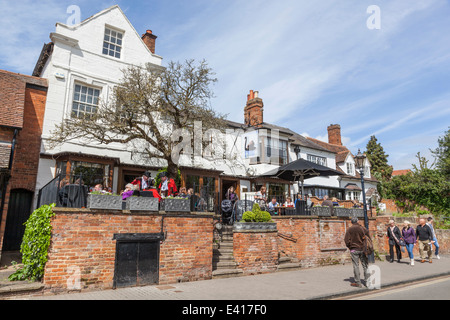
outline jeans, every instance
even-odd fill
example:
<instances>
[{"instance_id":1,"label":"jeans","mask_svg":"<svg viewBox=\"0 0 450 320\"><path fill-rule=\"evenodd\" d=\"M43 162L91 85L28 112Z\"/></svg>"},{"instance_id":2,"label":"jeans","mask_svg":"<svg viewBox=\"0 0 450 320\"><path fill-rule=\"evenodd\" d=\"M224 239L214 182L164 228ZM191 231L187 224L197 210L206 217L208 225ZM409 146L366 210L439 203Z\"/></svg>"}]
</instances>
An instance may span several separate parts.
<instances>
[{"instance_id":1,"label":"jeans","mask_svg":"<svg viewBox=\"0 0 450 320\"><path fill-rule=\"evenodd\" d=\"M406 248L410 259L414 259L413 251L414 245L413 243L409 244L408 242L406 245Z\"/></svg>"},{"instance_id":2,"label":"jeans","mask_svg":"<svg viewBox=\"0 0 450 320\"><path fill-rule=\"evenodd\" d=\"M364 275L364 279L366 282L369 277L369 275L367 271L368 269L368 259L366 255L361 251L351 251L351 257L353 266L354 276L355 281L357 284L361 284L360 274L359 263L361 260L361 264L363 268Z\"/></svg>"},{"instance_id":3,"label":"jeans","mask_svg":"<svg viewBox=\"0 0 450 320\"><path fill-rule=\"evenodd\" d=\"M433 238L435 248L435 255L437 256L439 253L439 245L436 238ZM432 248L432 245L431 246Z\"/></svg>"}]
</instances>

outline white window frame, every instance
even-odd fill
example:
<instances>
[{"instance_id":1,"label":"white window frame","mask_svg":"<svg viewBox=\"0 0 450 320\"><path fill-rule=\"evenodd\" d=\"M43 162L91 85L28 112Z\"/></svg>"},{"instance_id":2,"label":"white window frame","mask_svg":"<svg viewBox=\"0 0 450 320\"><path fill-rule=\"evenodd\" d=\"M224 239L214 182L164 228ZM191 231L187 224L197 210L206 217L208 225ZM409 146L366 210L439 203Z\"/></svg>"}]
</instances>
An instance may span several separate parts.
<instances>
[{"instance_id":1,"label":"white window frame","mask_svg":"<svg viewBox=\"0 0 450 320\"><path fill-rule=\"evenodd\" d=\"M76 82L74 85L72 101L71 110L71 117L76 117L76 118L81 116L92 115L96 113L99 106L101 92L100 88Z\"/></svg>"},{"instance_id":2,"label":"white window frame","mask_svg":"<svg viewBox=\"0 0 450 320\"><path fill-rule=\"evenodd\" d=\"M354 164L350 162L347 162L346 164L347 174L349 175L353 175L351 176L355 175L354 166Z\"/></svg>"},{"instance_id":3,"label":"white window frame","mask_svg":"<svg viewBox=\"0 0 450 320\"><path fill-rule=\"evenodd\" d=\"M123 46L124 32L110 27L109 26L105 26L104 36L103 41L102 54L112 58L121 59L123 52Z\"/></svg>"},{"instance_id":4,"label":"white window frame","mask_svg":"<svg viewBox=\"0 0 450 320\"><path fill-rule=\"evenodd\" d=\"M307 154L307 160L314 163L325 166L327 166L327 158L325 157L318 156L310 154Z\"/></svg>"}]
</instances>

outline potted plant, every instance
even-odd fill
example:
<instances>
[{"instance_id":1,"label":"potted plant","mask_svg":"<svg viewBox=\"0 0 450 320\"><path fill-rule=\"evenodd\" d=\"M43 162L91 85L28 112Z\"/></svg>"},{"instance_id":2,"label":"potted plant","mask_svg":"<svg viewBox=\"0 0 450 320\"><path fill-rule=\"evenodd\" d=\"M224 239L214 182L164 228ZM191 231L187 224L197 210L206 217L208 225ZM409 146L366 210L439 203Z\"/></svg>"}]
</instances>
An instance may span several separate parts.
<instances>
[{"instance_id":1,"label":"potted plant","mask_svg":"<svg viewBox=\"0 0 450 320\"><path fill-rule=\"evenodd\" d=\"M190 202L188 198L178 197L167 197L162 200L163 201L162 206L166 212L190 212Z\"/></svg>"},{"instance_id":2,"label":"potted plant","mask_svg":"<svg viewBox=\"0 0 450 320\"><path fill-rule=\"evenodd\" d=\"M135 211L159 211L159 198L143 197L132 196L126 199L126 210Z\"/></svg>"},{"instance_id":3,"label":"potted plant","mask_svg":"<svg viewBox=\"0 0 450 320\"><path fill-rule=\"evenodd\" d=\"M252 211L248 211L243 214L241 221L234 224L234 231L249 230L277 230L277 224L273 222L272 218L269 212L261 210L259 205L256 202L253 206Z\"/></svg>"},{"instance_id":4,"label":"potted plant","mask_svg":"<svg viewBox=\"0 0 450 320\"><path fill-rule=\"evenodd\" d=\"M99 209L118 210L122 210L122 197L119 195L115 195L110 193L106 193L97 191L95 191L88 194L87 208L92 209Z\"/></svg>"}]
</instances>

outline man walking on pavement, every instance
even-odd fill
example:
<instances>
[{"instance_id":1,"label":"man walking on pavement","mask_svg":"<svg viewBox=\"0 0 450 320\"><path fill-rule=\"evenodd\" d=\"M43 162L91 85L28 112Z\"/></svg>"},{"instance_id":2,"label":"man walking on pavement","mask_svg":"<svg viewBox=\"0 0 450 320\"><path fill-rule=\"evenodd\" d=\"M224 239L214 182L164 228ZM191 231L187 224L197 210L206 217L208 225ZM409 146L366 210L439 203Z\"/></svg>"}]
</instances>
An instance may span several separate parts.
<instances>
[{"instance_id":1,"label":"man walking on pavement","mask_svg":"<svg viewBox=\"0 0 450 320\"><path fill-rule=\"evenodd\" d=\"M434 222L432 217L429 217L427 220L429 221L425 224L428 225L431 230L433 237L433 243L435 247L435 255L437 259L440 259L439 252L439 246L436 235L433 225L433 221ZM432 247L431 244L430 247Z\"/></svg>"},{"instance_id":2,"label":"man walking on pavement","mask_svg":"<svg viewBox=\"0 0 450 320\"><path fill-rule=\"evenodd\" d=\"M419 251L421 259L421 262L424 263L425 261L425 250L427 251L429 263L432 263L432 251L431 244L434 243L433 239L433 235L431 230L427 224L426 226L426 222L424 218L419 219L419 224L416 229L417 242L419 245Z\"/></svg>"},{"instance_id":3,"label":"man walking on pavement","mask_svg":"<svg viewBox=\"0 0 450 320\"><path fill-rule=\"evenodd\" d=\"M358 287L362 287L360 276L359 262L361 262L363 269L365 284L367 286L366 282L369 277L368 271L368 260L367 256L363 253L364 245L364 237L369 235L369 231L358 223L358 218L354 217L351 219L352 225L346 232L344 240L347 247L350 250L353 267L355 283L352 283L351 286Z\"/></svg>"}]
</instances>

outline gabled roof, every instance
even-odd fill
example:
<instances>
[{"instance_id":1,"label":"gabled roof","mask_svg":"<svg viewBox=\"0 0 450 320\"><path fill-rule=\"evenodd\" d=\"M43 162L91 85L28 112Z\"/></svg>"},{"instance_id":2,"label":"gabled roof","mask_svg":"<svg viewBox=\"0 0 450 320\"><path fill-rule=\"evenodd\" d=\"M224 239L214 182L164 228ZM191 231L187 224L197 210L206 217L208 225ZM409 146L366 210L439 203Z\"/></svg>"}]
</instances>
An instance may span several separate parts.
<instances>
[{"instance_id":1,"label":"gabled roof","mask_svg":"<svg viewBox=\"0 0 450 320\"><path fill-rule=\"evenodd\" d=\"M297 145L317 150L328 152L335 153L335 152L329 150L311 141L299 134L291 130L291 129L272 124L264 122L256 128L258 129L279 130L279 132L285 134L289 136L289 140L293 145ZM239 128L244 130L250 128L250 127L245 124L227 120L226 121L230 127Z\"/></svg>"}]
</instances>

